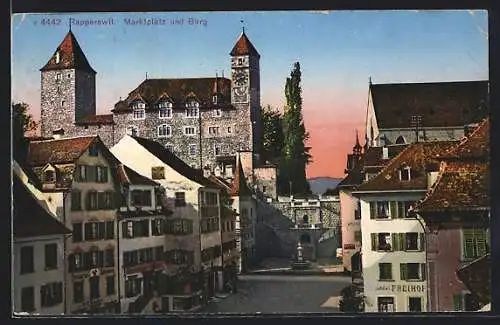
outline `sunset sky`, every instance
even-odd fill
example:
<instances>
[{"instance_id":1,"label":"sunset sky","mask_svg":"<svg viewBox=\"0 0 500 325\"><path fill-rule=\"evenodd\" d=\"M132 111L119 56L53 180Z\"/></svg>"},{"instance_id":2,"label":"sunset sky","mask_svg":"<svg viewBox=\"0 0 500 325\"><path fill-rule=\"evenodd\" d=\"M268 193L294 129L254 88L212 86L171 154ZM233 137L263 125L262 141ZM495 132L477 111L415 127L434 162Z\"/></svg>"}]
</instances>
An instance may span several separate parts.
<instances>
[{"instance_id":1,"label":"sunset sky","mask_svg":"<svg viewBox=\"0 0 500 325\"><path fill-rule=\"evenodd\" d=\"M40 116L40 69L49 59L67 32L69 17L79 20L112 18L114 24L106 26L81 26L73 24L72 29L90 64L96 71L97 113L108 113L119 99L124 97L145 79L146 74L151 78L211 77L223 70L227 78L230 74L230 58L229 53L241 32L240 20L244 20L246 34L260 53L261 91L261 105L282 108L284 104L284 84L294 62L299 61L302 69L303 112L306 128L310 133L313 161L308 167L307 174L309 178L318 176L343 177L347 153L351 152L355 137L355 129L359 128L360 138L364 144L364 121L366 113L369 77L376 83L476 80L488 79L487 11L393 11L277 12L162 13L50 14L31 14L15 15L12 20L12 101L28 103L35 118ZM165 20L166 25L128 25L124 19L159 18ZM41 19L54 18L56 24L46 25ZM183 24L171 25L170 19L183 19ZM190 18L201 20L201 24L189 24Z\"/></svg>"}]
</instances>

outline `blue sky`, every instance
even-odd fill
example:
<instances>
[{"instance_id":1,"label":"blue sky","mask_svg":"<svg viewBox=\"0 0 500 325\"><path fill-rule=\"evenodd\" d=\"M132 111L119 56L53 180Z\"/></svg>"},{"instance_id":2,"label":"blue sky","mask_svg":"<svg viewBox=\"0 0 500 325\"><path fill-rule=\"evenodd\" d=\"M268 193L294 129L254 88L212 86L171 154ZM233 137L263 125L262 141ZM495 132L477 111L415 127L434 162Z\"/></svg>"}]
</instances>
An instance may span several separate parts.
<instances>
[{"instance_id":1,"label":"blue sky","mask_svg":"<svg viewBox=\"0 0 500 325\"><path fill-rule=\"evenodd\" d=\"M68 19L114 19L115 24L111 26L72 26L73 31L93 68L97 71L97 110L106 114L120 97L124 97L148 76L152 78L162 78L214 76L217 71L228 76L230 69L229 53L241 31L240 20L244 20L246 33L261 55L261 104L282 107L284 103L283 87L293 62L300 61L303 74L304 119L311 134L311 143L326 143L322 151L331 152L331 158L344 164L346 151L352 147L355 127L362 127L366 108L368 77L375 83L475 80L488 79L487 11L384 11L275 12L167 13L43 14L14 15L12 22L12 61L13 101L26 101L32 107L34 116L39 117L40 87L40 69L47 61L68 31ZM184 19L184 25L133 26L125 24L124 18L143 18ZM59 25L41 25L42 18L55 18L61 21ZM205 19L206 25L188 25L188 18ZM339 175L344 167L337 167L330 175ZM324 169L313 177L328 173Z\"/></svg>"}]
</instances>

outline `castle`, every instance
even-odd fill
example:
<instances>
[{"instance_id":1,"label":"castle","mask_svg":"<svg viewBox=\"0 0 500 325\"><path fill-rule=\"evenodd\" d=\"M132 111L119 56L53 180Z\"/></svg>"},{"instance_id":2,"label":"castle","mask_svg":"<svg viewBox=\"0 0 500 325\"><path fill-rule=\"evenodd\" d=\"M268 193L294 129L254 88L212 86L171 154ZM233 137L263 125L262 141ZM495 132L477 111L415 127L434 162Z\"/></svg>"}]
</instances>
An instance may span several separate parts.
<instances>
[{"instance_id":1,"label":"castle","mask_svg":"<svg viewBox=\"0 0 500 325\"><path fill-rule=\"evenodd\" d=\"M110 114L96 115L96 72L91 66L73 33L70 29L47 63L41 69L41 137L70 137L86 135L98 135L108 147L112 147L126 134L147 138L159 142L192 167L203 170L206 177L213 175L229 181L233 178L237 156L239 156L246 178L256 191L271 199L276 199L276 167L260 160L257 150L260 136L260 55L243 30L231 52L231 79L217 76L209 78L146 79L128 94L126 98L117 102Z\"/></svg>"}]
</instances>

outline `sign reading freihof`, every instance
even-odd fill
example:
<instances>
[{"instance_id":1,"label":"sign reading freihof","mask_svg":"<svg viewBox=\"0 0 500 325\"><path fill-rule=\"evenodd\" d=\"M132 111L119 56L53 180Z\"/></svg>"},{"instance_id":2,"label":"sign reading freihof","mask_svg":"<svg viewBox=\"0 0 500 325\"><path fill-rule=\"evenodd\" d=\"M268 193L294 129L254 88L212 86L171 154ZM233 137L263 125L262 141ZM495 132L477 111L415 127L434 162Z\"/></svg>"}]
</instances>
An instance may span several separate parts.
<instances>
[{"instance_id":1,"label":"sign reading freihof","mask_svg":"<svg viewBox=\"0 0 500 325\"><path fill-rule=\"evenodd\" d=\"M393 284L391 285L382 285L377 287L376 290L379 291L403 292L409 292L411 293L418 292L422 293L425 292L425 285L421 284Z\"/></svg>"}]
</instances>

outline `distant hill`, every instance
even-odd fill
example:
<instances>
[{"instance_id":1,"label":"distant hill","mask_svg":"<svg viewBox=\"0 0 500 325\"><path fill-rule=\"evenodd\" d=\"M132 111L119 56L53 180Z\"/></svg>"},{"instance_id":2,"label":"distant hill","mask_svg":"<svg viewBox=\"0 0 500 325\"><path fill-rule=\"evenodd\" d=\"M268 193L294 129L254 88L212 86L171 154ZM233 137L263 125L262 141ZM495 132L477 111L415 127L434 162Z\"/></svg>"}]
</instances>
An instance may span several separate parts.
<instances>
[{"instance_id":1,"label":"distant hill","mask_svg":"<svg viewBox=\"0 0 500 325\"><path fill-rule=\"evenodd\" d=\"M334 189L337 185L342 179L338 178L326 177L317 177L309 179L308 179L311 189L312 192L317 195L321 195L328 189Z\"/></svg>"}]
</instances>

